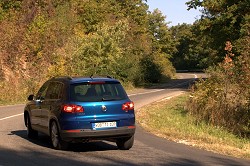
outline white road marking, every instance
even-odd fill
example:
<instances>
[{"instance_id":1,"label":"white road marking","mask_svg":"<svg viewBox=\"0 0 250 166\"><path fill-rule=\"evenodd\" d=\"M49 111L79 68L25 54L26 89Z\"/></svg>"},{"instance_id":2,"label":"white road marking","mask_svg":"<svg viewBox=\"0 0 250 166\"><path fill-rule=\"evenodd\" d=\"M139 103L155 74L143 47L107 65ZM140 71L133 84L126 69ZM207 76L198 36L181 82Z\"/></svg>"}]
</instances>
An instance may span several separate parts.
<instances>
[{"instance_id":1,"label":"white road marking","mask_svg":"<svg viewBox=\"0 0 250 166\"><path fill-rule=\"evenodd\" d=\"M196 80L197 78L199 77L195 74L187 74L189 75L193 75Z\"/></svg>"},{"instance_id":2,"label":"white road marking","mask_svg":"<svg viewBox=\"0 0 250 166\"><path fill-rule=\"evenodd\" d=\"M0 121L4 120L15 117L23 115L23 113L19 114L18 114L11 116L3 118L0 119Z\"/></svg>"},{"instance_id":3,"label":"white road marking","mask_svg":"<svg viewBox=\"0 0 250 166\"><path fill-rule=\"evenodd\" d=\"M182 94L186 92L183 91L180 91L179 93L172 95L168 97L162 99L156 102L160 102L165 100L169 100Z\"/></svg>"}]
</instances>

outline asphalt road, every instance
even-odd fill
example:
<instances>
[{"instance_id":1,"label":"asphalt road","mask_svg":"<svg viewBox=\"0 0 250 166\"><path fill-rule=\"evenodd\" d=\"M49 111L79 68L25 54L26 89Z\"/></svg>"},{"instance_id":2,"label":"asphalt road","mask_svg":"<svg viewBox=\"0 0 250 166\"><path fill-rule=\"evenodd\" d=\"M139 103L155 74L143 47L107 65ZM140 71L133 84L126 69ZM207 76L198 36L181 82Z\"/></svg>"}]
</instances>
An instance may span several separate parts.
<instances>
[{"instance_id":1,"label":"asphalt road","mask_svg":"<svg viewBox=\"0 0 250 166\"><path fill-rule=\"evenodd\" d=\"M34 166L39 165L43 166L48 165L72 166L79 165L115 165L130 165L134 166L141 165L163 165L170 166L174 165L179 166L195 166L218 165L235 166L240 165L245 166L250 165L250 160L246 160L225 156L202 150L182 144L177 143L160 138L150 134L145 131L138 125L135 137L135 143L132 149L127 151L117 150L116 144L111 142L95 142L78 144L72 145L68 151L59 151L52 149L47 136L40 134L38 140L29 140L27 137L22 115L23 111L24 105L16 105L12 106L0 106L0 166L11 166L15 165L30 166ZM130 98L136 103L136 109L155 101L165 98L174 96L184 92L188 86L199 74L179 74L180 78L172 81L172 83L149 89L130 93Z\"/></svg>"}]
</instances>

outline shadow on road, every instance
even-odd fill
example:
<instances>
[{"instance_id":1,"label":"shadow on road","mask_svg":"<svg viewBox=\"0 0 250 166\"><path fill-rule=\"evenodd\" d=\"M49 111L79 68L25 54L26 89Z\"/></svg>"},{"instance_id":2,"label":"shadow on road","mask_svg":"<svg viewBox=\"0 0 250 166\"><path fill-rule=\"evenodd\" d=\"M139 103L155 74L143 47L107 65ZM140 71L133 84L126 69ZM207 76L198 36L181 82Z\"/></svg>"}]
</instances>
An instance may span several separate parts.
<instances>
[{"instance_id":1,"label":"shadow on road","mask_svg":"<svg viewBox=\"0 0 250 166\"><path fill-rule=\"evenodd\" d=\"M225 157L214 155L210 153L204 152L208 154L199 156L197 153L193 153L194 149L190 148L186 151L194 155L190 158L187 154L177 153L178 154L170 153L166 153L166 155L153 156L149 155L152 152L140 151L143 150L149 149L148 146L141 146L137 144L129 151L125 151L117 150L116 146L103 142L89 143L75 144L71 147L69 151L61 151L52 149L49 142L49 137L44 135L39 135L39 139L33 140L28 139L26 134L26 130L16 130L18 131L13 131L8 135L15 135L21 138L26 140L33 144L28 144L18 145L19 148L16 149L6 148L4 146L0 146L0 166L18 165L33 166L37 165L66 166L71 165L78 166L87 165L91 166L94 165L101 166L105 165L114 166L119 166L123 165L130 166L138 166L142 165L147 166L155 165L164 166L188 166L223 165L231 166L242 165L246 165L239 161ZM157 139L159 144L162 142ZM203 156L203 159L199 158Z\"/></svg>"},{"instance_id":2,"label":"shadow on road","mask_svg":"<svg viewBox=\"0 0 250 166\"><path fill-rule=\"evenodd\" d=\"M10 149L0 148L0 165L3 166L12 166L16 165L33 166L42 166L46 165L53 166L85 166L83 165L92 166L99 166L108 165L112 166L123 165L127 165L136 166L137 164L130 163L129 161L119 161L119 159L112 158L112 156L102 156L94 153L88 156L82 155L72 154L68 152L62 151L51 151L50 153L39 150L39 149L35 150L28 147L21 151L12 150Z\"/></svg>"},{"instance_id":3,"label":"shadow on road","mask_svg":"<svg viewBox=\"0 0 250 166\"><path fill-rule=\"evenodd\" d=\"M159 84L144 88L147 89L183 89L187 90L188 89L195 83L198 79L190 78L186 79L173 79L166 83Z\"/></svg>"},{"instance_id":4,"label":"shadow on road","mask_svg":"<svg viewBox=\"0 0 250 166\"><path fill-rule=\"evenodd\" d=\"M206 78L187 78L183 79L172 79L165 83L159 83L152 85L144 87L142 88L145 89L149 89L147 90L154 89L170 89L168 90L174 89L185 90L189 90L193 84L194 84L201 79L204 80L206 80Z\"/></svg>"},{"instance_id":5,"label":"shadow on road","mask_svg":"<svg viewBox=\"0 0 250 166\"><path fill-rule=\"evenodd\" d=\"M112 145L112 142L100 141L98 141L96 142L80 143L70 144L68 151L79 152L87 152L100 151L117 150L117 146L116 145ZM47 135L41 134L39 132L39 135L37 139L29 139L27 136L27 131L25 130L20 130L16 131L13 131L10 133L18 136L30 142L39 146L53 149L51 144L50 143L50 139Z\"/></svg>"}]
</instances>

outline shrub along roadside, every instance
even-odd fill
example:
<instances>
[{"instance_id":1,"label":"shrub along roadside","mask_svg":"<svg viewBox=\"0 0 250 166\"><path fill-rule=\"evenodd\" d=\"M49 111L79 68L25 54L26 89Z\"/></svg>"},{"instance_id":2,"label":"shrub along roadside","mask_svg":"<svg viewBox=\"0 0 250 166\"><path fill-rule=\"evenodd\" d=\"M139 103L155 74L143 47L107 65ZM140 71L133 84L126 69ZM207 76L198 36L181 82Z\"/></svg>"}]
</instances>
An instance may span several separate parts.
<instances>
[{"instance_id":1,"label":"shrub along roadside","mask_svg":"<svg viewBox=\"0 0 250 166\"><path fill-rule=\"evenodd\" d=\"M250 70L249 47L250 37L245 37L247 38L242 39L242 43L245 43L245 48L241 48L241 55L234 57L232 50L233 47L230 41L227 41L225 49L226 53L226 56L224 61L216 66L209 68L206 72L209 77L206 81L202 80L195 84L192 93L193 98L191 98L189 102L188 109L189 113L196 117L197 121L203 121L214 126L220 126L225 128L229 131L234 133L242 137L250 138Z\"/></svg>"},{"instance_id":2,"label":"shrub along roadside","mask_svg":"<svg viewBox=\"0 0 250 166\"><path fill-rule=\"evenodd\" d=\"M158 136L174 141L187 144L218 153L244 158L250 158L250 140L245 138L240 138L233 134L219 127L214 127L203 122L197 122L195 118L188 113L185 109L185 105L189 98L189 94L183 94L185 95L178 96L171 99L153 103L138 110L136 116L137 116L137 120L142 127Z\"/></svg>"}]
</instances>

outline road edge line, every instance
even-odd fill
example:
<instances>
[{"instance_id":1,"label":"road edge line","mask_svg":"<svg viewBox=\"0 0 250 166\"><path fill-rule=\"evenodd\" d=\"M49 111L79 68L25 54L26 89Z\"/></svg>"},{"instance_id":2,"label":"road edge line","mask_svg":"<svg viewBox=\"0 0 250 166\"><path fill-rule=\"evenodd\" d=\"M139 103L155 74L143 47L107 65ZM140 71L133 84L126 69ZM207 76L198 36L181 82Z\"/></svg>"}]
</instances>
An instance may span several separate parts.
<instances>
[{"instance_id":1,"label":"road edge line","mask_svg":"<svg viewBox=\"0 0 250 166\"><path fill-rule=\"evenodd\" d=\"M25 113L20 113L22 114L18 114L7 117L3 118L0 119L0 121L8 119L19 116L23 115Z\"/></svg>"}]
</instances>

